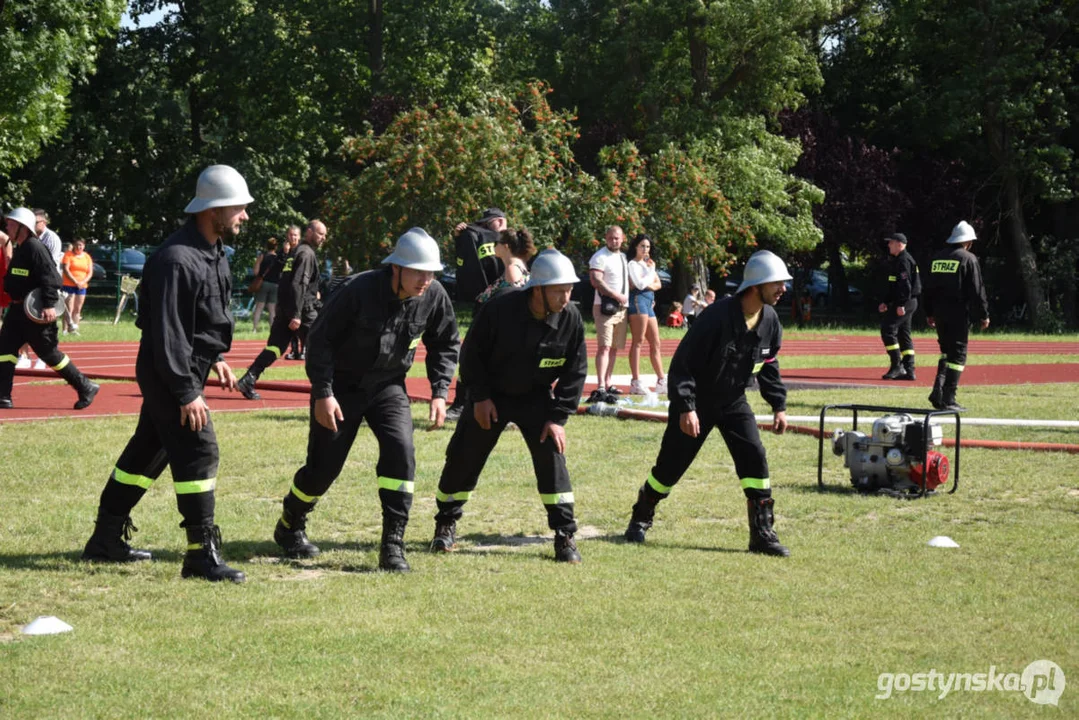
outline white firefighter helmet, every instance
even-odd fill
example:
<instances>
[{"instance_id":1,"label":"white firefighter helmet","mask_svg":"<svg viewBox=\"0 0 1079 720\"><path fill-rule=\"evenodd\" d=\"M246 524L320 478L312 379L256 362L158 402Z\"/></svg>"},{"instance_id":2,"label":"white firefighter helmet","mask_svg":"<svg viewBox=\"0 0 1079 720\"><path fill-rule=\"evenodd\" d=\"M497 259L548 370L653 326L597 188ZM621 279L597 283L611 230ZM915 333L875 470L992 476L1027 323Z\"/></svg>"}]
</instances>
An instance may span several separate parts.
<instances>
[{"instance_id":1,"label":"white firefighter helmet","mask_svg":"<svg viewBox=\"0 0 1079 720\"><path fill-rule=\"evenodd\" d=\"M948 244L955 244L974 241L977 236L972 226L967 221L960 221L954 228L950 236L947 241Z\"/></svg>"},{"instance_id":2,"label":"white firefighter helmet","mask_svg":"<svg viewBox=\"0 0 1079 720\"><path fill-rule=\"evenodd\" d=\"M773 253L765 250L753 253L747 262L744 272L744 279L737 289L736 294L754 286L777 281L791 280L792 278L783 260Z\"/></svg>"},{"instance_id":3,"label":"white firefighter helmet","mask_svg":"<svg viewBox=\"0 0 1079 720\"><path fill-rule=\"evenodd\" d=\"M578 282L578 278L575 272L573 264L568 258L556 249L548 249L541 252L533 262L530 272L530 280L525 284L526 288L554 285L571 284Z\"/></svg>"},{"instance_id":4,"label":"white firefighter helmet","mask_svg":"<svg viewBox=\"0 0 1079 720\"><path fill-rule=\"evenodd\" d=\"M227 165L211 165L202 171L197 181L196 196L185 208L184 213L193 214L212 208L247 205L255 200L250 196L246 182L239 172Z\"/></svg>"},{"instance_id":5,"label":"white firefighter helmet","mask_svg":"<svg viewBox=\"0 0 1079 720\"><path fill-rule=\"evenodd\" d=\"M32 211L24 207L20 207L14 209L6 215L6 219L10 219L28 228L32 237L37 237L37 233L35 229L36 221L36 217Z\"/></svg>"},{"instance_id":6,"label":"white firefighter helmet","mask_svg":"<svg viewBox=\"0 0 1079 720\"><path fill-rule=\"evenodd\" d=\"M399 237L393 253L382 260L382 264L390 264L422 271L439 272L444 268L440 260L440 251L437 243L422 227L413 227Z\"/></svg>"}]
</instances>

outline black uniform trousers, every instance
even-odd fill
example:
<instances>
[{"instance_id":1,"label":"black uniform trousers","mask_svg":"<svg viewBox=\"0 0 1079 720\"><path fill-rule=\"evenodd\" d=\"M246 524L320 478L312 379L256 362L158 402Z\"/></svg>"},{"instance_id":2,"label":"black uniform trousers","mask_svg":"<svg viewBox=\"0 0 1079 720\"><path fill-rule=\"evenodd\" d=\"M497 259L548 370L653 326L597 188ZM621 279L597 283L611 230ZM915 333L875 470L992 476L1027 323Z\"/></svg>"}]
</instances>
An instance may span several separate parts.
<instances>
[{"instance_id":1,"label":"black uniform trousers","mask_svg":"<svg viewBox=\"0 0 1079 720\"><path fill-rule=\"evenodd\" d=\"M408 520L414 489L415 463L410 404L403 381L367 390L335 382L335 395L345 419L337 422L337 432L324 427L316 421L314 411L315 399L310 404L310 424L306 464L296 472L291 489L285 499L285 509L294 515L303 516L309 513L341 473L363 420L367 421L379 444L379 458L376 468L380 499L384 517Z\"/></svg>"},{"instance_id":2,"label":"black uniform trousers","mask_svg":"<svg viewBox=\"0 0 1079 720\"><path fill-rule=\"evenodd\" d=\"M965 312L956 313L940 313L934 317L936 327L939 347L948 368L960 372L964 369L966 361L969 336L969 319Z\"/></svg>"},{"instance_id":3,"label":"black uniform trousers","mask_svg":"<svg viewBox=\"0 0 1079 720\"><path fill-rule=\"evenodd\" d=\"M706 405L696 407L701 431L695 439L680 429L680 413L670 412L657 459L645 484L645 491L653 504L667 497L694 460L713 428L718 428L734 461L736 473L748 498L771 497L770 480L765 449L761 441L754 413L745 397L743 396L724 408L713 408Z\"/></svg>"},{"instance_id":4,"label":"black uniform trousers","mask_svg":"<svg viewBox=\"0 0 1079 720\"><path fill-rule=\"evenodd\" d=\"M887 352L898 351L903 358L915 355L911 333L911 326L913 317L918 305L917 298L913 298L904 305L905 313L902 317L897 315L895 307L889 306L889 310L882 315L881 322L881 337Z\"/></svg>"},{"instance_id":5,"label":"black uniform trousers","mask_svg":"<svg viewBox=\"0 0 1079 720\"><path fill-rule=\"evenodd\" d=\"M548 514L548 524L551 529L574 533L578 529L574 517L574 497L564 454L558 452L554 440L549 437L541 444L540 437L548 420L549 390L544 393L519 396L492 396L499 418L488 431L481 428L474 415L474 401L470 398L462 413L446 451L446 461L440 479L436 498L438 509L436 520L440 522L456 521L463 516L463 506L475 488L487 460L508 423L513 422L519 427L531 455L539 494Z\"/></svg>"},{"instance_id":6,"label":"black uniform trousers","mask_svg":"<svg viewBox=\"0 0 1079 720\"><path fill-rule=\"evenodd\" d=\"M301 325L295 332L289 328L292 317L278 311L271 326L267 344L247 370L247 374L251 374L256 381L265 369L274 363L283 353L289 349L289 344L296 339L305 343L307 335L317 315L310 315L301 319Z\"/></svg>"},{"instance_id":7,"label":"black uniform trousers","mask_svg":"<svg viewBox=\"0 0 1079 720\"><path fill-rule=\"evenodd\" d=\"M14 303L9 308L5 316L3 325L0 329L0 397L9 398L11 394L16 363L18 359L18 351L24 344L28 343L41 360L58 372L69 364L67 356L58 349L56 323L42 324L35 323L27 317L21 303Z\"/></svg>"},{"instance_id":8,"label":"black uniform trousers","mask_svg":"<svg viewBox=\"0 0 1079 720\"><path fill-rule=\"evenodd\" d=\"M143 400L135 431L119 458L101 498L101 508L111 515L126 516L168 465L171 470L178 508L184 519L183 527L213 525L215 505L214 495L219 461L219 449L211 418L199 432L180 424L180 403L152 368L152 359L140 354L136 366L136 375ZM209 359L194 360L194 370L204 386L212 363Z\"/></svg>"}]
</instances>

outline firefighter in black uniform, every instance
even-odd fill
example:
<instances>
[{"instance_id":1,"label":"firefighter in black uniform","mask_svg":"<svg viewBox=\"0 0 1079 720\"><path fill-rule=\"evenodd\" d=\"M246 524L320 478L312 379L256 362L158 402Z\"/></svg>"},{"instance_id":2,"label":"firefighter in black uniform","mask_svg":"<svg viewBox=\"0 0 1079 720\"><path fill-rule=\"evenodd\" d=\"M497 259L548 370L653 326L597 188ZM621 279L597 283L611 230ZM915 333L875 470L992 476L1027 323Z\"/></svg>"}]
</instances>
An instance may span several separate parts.
<instances>
[{"instance_id":1,"label":"firefighter in black uniform","mask_svg":"<svg viewBox=\"0 0 1079 720\"><path fill-rule=\"evenodd\" d=\"M936 328L941 355L933 388L928 400L936 409L965 410L956 400L956 393L960 378L965 366L970 322L976 322L984 331L990 324L987 299L978 261L969 249L976 236L973 228L964 220L955 226L945 248L932 258L926 286L925 303L928 325Z\"/></svg>"},{"instance_id":2,"label":"firefighter in black uniform","mask_svg":"<svg viewBox=\"0 0 1079 720\"><path fill-rule=\"evenodd\" d=\"M574 498L565 458L565 422L577 409L587 373L587 357L582 320L577 309L569 303L573 285L578 280L571 261L556 250L547 250L536 257L528 284L521 290L507 293L486 303L470 330L462 351L461 374L469 388L468 404L450 441L436 497L438 509L432 551L450 552L456 547L456 524L491 452L509 421L519 426L532 457L540 496L547 512L549 527L555 531L555 560L578 564L581 559L575 544Z\"/></svg>"},{"instance_id":3,"label":"firefighter in black uniform","mask_svg":"<svg viewBox=\"0 0 1079 720\"><path fill-rule=\"evenodd\" d=\"M15 248L2 286L12 300L0 331L0 409L13 408L11 395L18 351L27 342L39 357L77 391L78 397L73 409L80 410L90 406L100 387L84 376L63 352L59 351L55 321L58 317L55 309L60 295L61 279L50 253L38 239L35 230L35 214L27 208L16 208L5 218L6 232ZM42 322L36 322L27 316L23 303L27 296L35 289L40 289L42 314Z\"/></svg>"},{"instance_id":4,"label":"firefighter in black uniform","mask_svg":"<svg viewBox=\"0 0 1079 720\"><path fill-rule=\"evenodd\" d=\"M480 304L476 297L504 273L503 263L494 252L500 233L508 227L505 213L496 206L485 210L474 224L459 223L455 228L456 280L456 297L461 301L475 301L474 313L479 311ZM458 420L466 404L467 386L458 378L453 403L448 411L447 420L454 423Z\"/></svg>"},{"instance_id":5,"label":"firefighter in black uniform","mask_svg":"<svg viewBox=\"0 0 1079 720\"><path fill-rule=\"evenodd\" d=\"M431 429L444 425L447 397L460 346L452 302L434 275L442 270L437 243L421 228L412 228L398 239L394 252L382 262L388 267L357 274L330 297L309 334L306 370L312 385L310 426L306 462L296 473L273 536L287 557L310 558L319 554L320 550L306 538L306 517L340 474L362 421L366 419L379 443L379 458L376 471L383 516L379 568L403 573L410 569L405 557L403 537L412 503L415 471L412 418L404 381L421 339L425 345L427 374L432 390L430 413Z\"/></svg>"},{"instance_id":6,"label":"firefighter in black uniform","mask_svg":"<svg viewBox=\"0 0 1079 720\"><path fill-rule=\"evenodd\" d=\"M903 233L894 233L886 238L889 254L887 266L887 280L883 287L883 294L878 309L881 314L881 336L890 360L890 367L881 379L915 381L915 352L911 335L911 323L918 304L918 298L922 290L919 269L913 257L906 251L907 239Z\"/></svg>"},{"instance_id":7,"label":"firefighter in black uniform","mask_svg":"<svg viewBox=\"0 0 1079 720\"><path fill-rule=\"evenodd\" d=\"M779 373L777 358L782 338L782 329L774 307L791 277L782 259L767 250L751 255L736 295L719 301L700 313L675 352L668 375L671 401L668 421L655 465L640 490L625 537L628 542L642 543L653 521L656 504L667 497L694 459L712 428L718 428L731 454L747 500L751 552L780 556L790 555L773 530L774 517L767 460L753 412L744 394L752 375L757 373L761 394L774 410L773 430L778 433L786 431L786 391Z\"/></svg>"},{"instance_id":8,"label":"firefighter in black uniform","mask_svg":"<svg viewBox=\"0 0 1079 720\"><path fill-rule=\"evenodd\" d=\"M317 219L309 222L303 241L287 259L281 274L277 312L271 327L267 345L254 360L239 382L238 388L248 400L259 400L260 396L254 385L265 369L274 363L288 349L290 341L295 337L305 344L308 333L318 314L317 303L320 276L316 251L326 240L327 234L325 225Z\"/></svg>"},{"instance_id":9,"label":"firefighter in black uniform","mask_svg":"<svg viewBox=\"0 0 1079 720\"><path fill-rule=\"evenodd\" d=\"M234 323L230 308L232 277L223 246L226 240L237 235L247 216L245 209L253 200L241 175L228 165L212 165L199 174L196 196L184 210L191 217L147 260L140 289L140 310L136 324L143 331L136 362L136 376L143 400L135 432L117 462L101 496L95 531L85 546L83 560L125 562L150 559L150 552L133 549L127 543L134 528L129 514L168 464L188 541L181 576L244 582L245 574L226 565L221 556L221 533L215 522L215 490L219 460L217 440L203 392L211 369L226 389L235 390L237 378L222 357L231 347Z\"/></svg>"}]
</instances>

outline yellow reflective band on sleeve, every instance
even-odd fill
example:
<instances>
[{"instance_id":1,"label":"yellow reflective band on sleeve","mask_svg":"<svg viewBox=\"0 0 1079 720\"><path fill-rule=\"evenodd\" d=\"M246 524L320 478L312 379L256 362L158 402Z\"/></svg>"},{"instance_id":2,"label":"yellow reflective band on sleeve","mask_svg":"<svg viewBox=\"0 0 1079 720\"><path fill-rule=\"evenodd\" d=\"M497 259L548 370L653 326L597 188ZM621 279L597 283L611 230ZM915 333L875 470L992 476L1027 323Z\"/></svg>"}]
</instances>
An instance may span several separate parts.
<instances>
[{"instance_id":1,"label":"yellow reflective band on sleeve","mask_svg":"<svg viewBox=\"0 0 1079 720\"><path fill-rule=\"evenodd\" d=\"M487 243L479 246L477 249L477 254L480 259L495 255L495 247L494 243Z\"/></svg>"},{"instance_id":2,"label":"yellow reflective band on sleeve","mask_svg":"<svg viewBox=\"0 0 1079 720\"><path fill-rule=\"evenodd\" d=\"M280 359L281 355L281 350L274 346L268 346L264 349L270 352L274 355L276 359Z\"/></svg>"},{"instance_id":3,"label":"yellow reflective band on sleeve","mask_svg":"<svg viewBox=\"0 0 1079 720\"><path fill-rule=\"evenodd\" d=\"M539 368L551 368L565 366L566 358L542 358L539 363Z\"/></svg>"},{"instance_id":4,"label":"yellow reflective band on sleeve","mask_svg":"<svg viewBox=\"0 0 1079 720\"><path fill-rule=\"evenodd\" d=\"M378 485L380 489L383 489L410 494L414 493L414 481L402 480L384 477L378 477Z\"/></svg>"},{"instance_id":5,"label":"yellow reflective band on sleeve","mask_svg":"<svg viewBox=\"0 0 1079 720\"><path fill-rule=\"evenodd\" d=\"M886 345L885 347L886 351L898 350L900 346L897 342L896 344L890 345Z\"/></svg>"},{"instance_id":6,"label":"yellow reflective band on sleeve","mask_svg":"<svg viewBox=\"0 0 1079 720\"><path fill-rule=\"evenodd\" d=\"M65 367L70 363L70 358L65 354L62 358L60 362L53 366L51 366L53 370L57 371L57 372L61 370Z\"/></svg>"},{"instance_id":7,"label":"yellow reflective band on sleeve","mask_svg":"<svg viewBox=\"0 0 1079 720\"><path fill-rule=\"evenodd\" d=\"M756 374L761 370L765 363L763 362L759 362L754 365L752 370L752 374Z\"/></svg>"},{"instance_id":8,"label":"yellow reflective band on sleeve","mask_svg":"<svg viewBox=\"0 0 1079 720\"><path fill-rule=\"evenodd\" d=\"M447 502L459 501L463 502L469 500L471 495L471 491L465 491L449 494L444 493L440 491L436 491L436 498L438 501Z\"/></svg>"},{"instance_id":9,"label":"yellow reflective band on sleeve","mask_svg":"<svg viewBox=\"0 0 1079 720\"><path fill-rule=\"evenodd\" d=\"M960 372L964 371L965 367L964 365L948 362L946 362L946 368L954 370Z\"/></svg>"},{"instance_id":10,"label":"yellow reflective band on sleeve","mask_svg":"<svg viewBox=\"0 0 1079 720\"><path fill-rule=\"evenodd\" d=\"M290 486L290 493L302 501L308 503L316 503L319 499L320 496L315 496L309 495L298 489L294 483Z\"/></svg>"},{"instance_id":11,"label":"yellow reflective band on sleeve","mask_svg":"<svg viewBox=\"0 0 1079 720\"><path fill-rule=\"evenodd\" d=\"M135 486L148 490L154 481L154 479L141 475L125 472L115 467L112 476L118 483Z\"/></svg>"},{"instance_id":12,"label":"yellow reflective band on sleeve","mask_svg":"<svg viewBox=\"0 0 1079 720\"><path fill-rule=\"evenodd\" d=\"M903 350L901 353L902 356L915 356L915 353L916 354L914 349L906 349L908 350Z\"/></svg>"},{"instance_id":13,"label":"yellow reflective band on sleeve","mask_svg":"<svg viewBox=\"0 0 1079 720\"><path fill-rule=\"evenodd\" d=\"M564 492L562 493L540 494L541 501L545 505L574 504L574 492Z\"/></svg>"},{"instance_id":14,"label":"yellow reflective band on sleeve","mask_svg":"<svg viewBox=\"0 0 1079 720\"><path fill-rule=\"evenodd\" d=\"M15 276L28 277L29 273L28 269L18 268L11 268L10 273Z\"/></svg>"},{"instance_id":15,"label":"yellow reflective band on sleeve","mask_svg":"<svg viewBox=\"0 0 1079 720\"><path fill-rule=\"evenodd\" d=\"M653 488L657 492L661 494L666 495L670 493L672 486L666 486L661 483L650 473L646 483Z\"/></svg>"},{"instance_id":16,"label":"yellow reflective band on sleeve","mask_svg":"<svg viewBox=\"0 0 1079 720\"><path fill-rule=\"evenodd\" d=\"M417 337L412 340L409 345L409 351L414 349L421 343L421 338Z\"/></svg>"},{"instance_id":17,"label":"yellow reflective band on sleeve","mask_svg":"<svg viewBox=\"0 0 1079 720\"><path fill-rule=\"evenodd\" d=\"M897 276L893 275L889 275L888 277L888 281L890 282L894 282L897 280Z\"/></svg>"},{"instance_id":18,"label":"yellow reflective band on sleeve","mask_svg":"<svg viewBox=\"0 0 1079 720\"><path fill-rule=\"evenodd\" d=\"M8 362L13 364L17 363L17 357L14 355L0 355L0 363L6 363Z\"/></svg>"},{"instance_id":19,"label":"yellow reflective band on sleeve","mask_svg":"<svg viewBox=\"0 0 1079 720\"><path fill-rule=\"evenodd\" d=\"M216 477L207 479L188 481L174 482L175 491L177 495L181 495L205 493L214 491L216 484Z\"/></svg>"},{"instance_id":20,"label":"yellow reflective band on sleeve","mask_svg":"<svg viewBox=\"0 0 1079 720\"><path fill-rule=\"evenodd\" d=\"M743 489L754 489L763 490L770 489L770 478L748 478L741 478L741 482Z\"/></svg>"}]
</instances>

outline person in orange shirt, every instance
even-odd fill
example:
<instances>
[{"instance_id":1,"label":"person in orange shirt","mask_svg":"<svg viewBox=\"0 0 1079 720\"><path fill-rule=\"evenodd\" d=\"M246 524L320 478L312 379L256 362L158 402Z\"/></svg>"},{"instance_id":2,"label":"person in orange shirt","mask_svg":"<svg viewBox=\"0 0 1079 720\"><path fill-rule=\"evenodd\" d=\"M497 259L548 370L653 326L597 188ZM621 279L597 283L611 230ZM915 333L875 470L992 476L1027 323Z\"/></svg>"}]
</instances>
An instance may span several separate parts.
<instances>
[{"instance_id":1,"label":"person in orange shirt","mask_svg":"<svg viewBox=\"0 0 1079 720\"><path fill-rule=\"evenodd\" d=\"M63 289L66 294L66 301L67 312L64 318L65 327L64 333L78 334L78 325L81 320L81 313L85 300L88 285L93 273L93 262L91 256L85 252L85 242L81 239L75 239L72 250L62 255L61 266L63 281Z\"/></svg>"}]
</instances>

